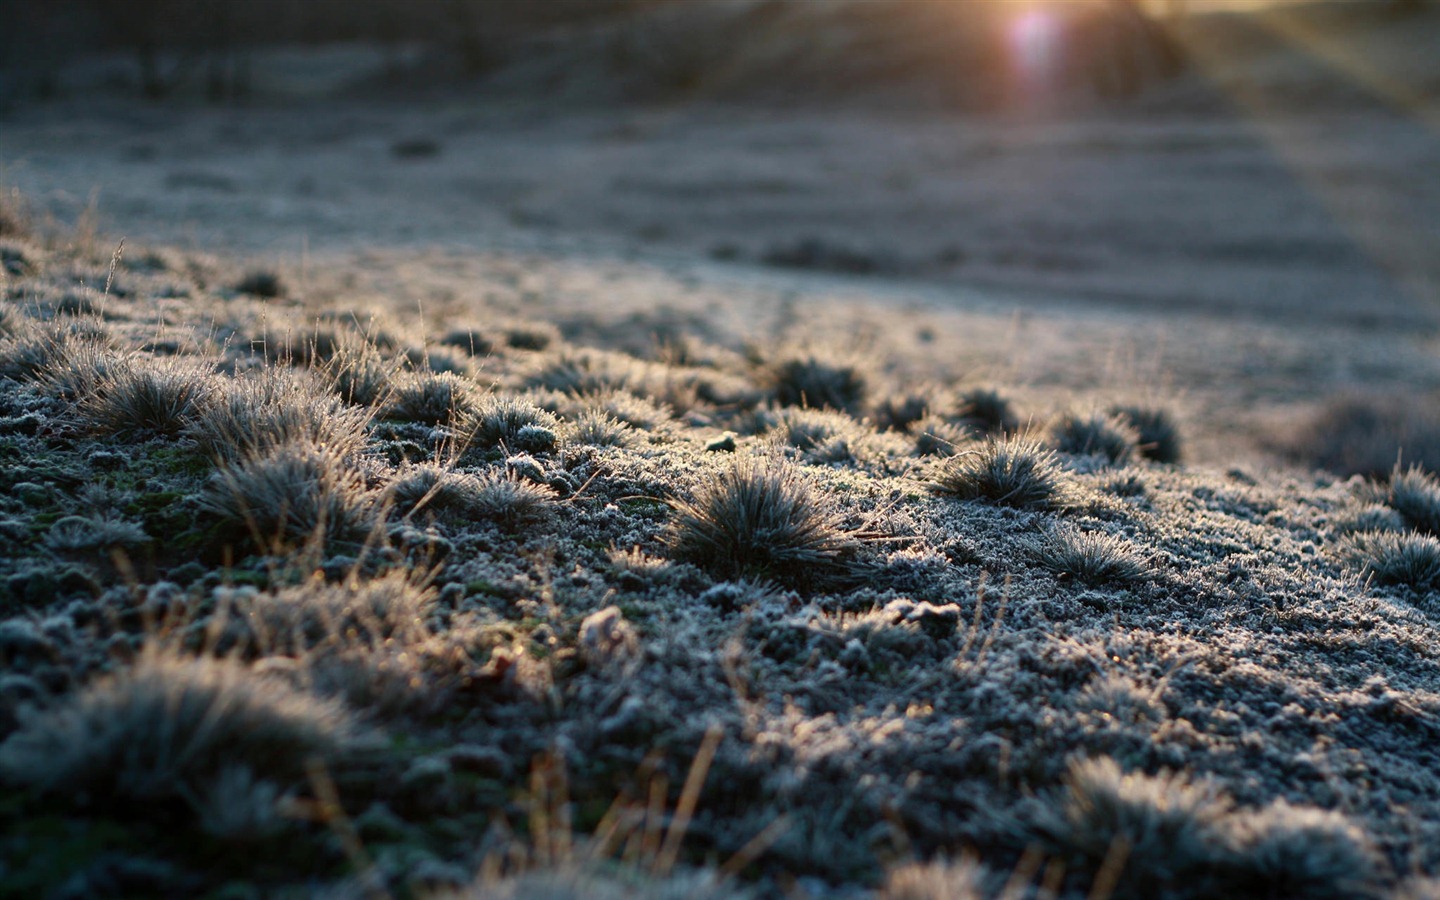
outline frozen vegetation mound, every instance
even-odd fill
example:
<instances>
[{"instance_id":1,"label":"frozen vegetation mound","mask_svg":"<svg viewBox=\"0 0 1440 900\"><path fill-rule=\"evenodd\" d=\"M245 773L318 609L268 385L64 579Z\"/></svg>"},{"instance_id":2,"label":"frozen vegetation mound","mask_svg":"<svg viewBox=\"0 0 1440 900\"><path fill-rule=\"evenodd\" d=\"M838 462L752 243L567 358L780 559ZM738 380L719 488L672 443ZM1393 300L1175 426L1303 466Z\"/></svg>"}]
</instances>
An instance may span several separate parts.
<instances>
[{"instance_id":1,"label":"frozen vegetation mound","mask_svg":"<svg viewBox=\"0 0 1440 900\"><path fill-rule=\"evenodd\" d=\"M879 895L889 897L1434 897L1440 869L1440 480L1418 468L1373 480L1185 468L1181 430L1162 404L1028 410L1002 383L904 384L886 356L791 339L747 343L661 317L563 322L477 296L465 300L469 321L426 322L410 302L347 307L348 290L303 296L290 272L252 272L168 251L94 255L12 233L0 243L0 740L0 885L17 895L670 897Z\"/></svg>"}]
</instances>

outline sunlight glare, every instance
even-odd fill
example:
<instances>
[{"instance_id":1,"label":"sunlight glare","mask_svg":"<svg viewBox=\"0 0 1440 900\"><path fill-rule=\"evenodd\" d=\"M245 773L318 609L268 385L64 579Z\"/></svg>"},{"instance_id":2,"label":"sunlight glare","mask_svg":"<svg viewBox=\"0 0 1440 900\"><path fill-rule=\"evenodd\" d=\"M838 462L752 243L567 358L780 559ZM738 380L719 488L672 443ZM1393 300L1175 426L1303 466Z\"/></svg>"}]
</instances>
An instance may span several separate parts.
<instances>
[{"instance_id":1,"label":"sunlight glare","mask_svg":"<svg viewBox=\"0 0 1440 900\"><path fill-rule=\"evenodd\" d=\"M1031 90L1042 88L1050 81L1058 62L1063 27L1055 12L1036 6L1019 13L1010 21L1007 30L1010 53L1022 85Z\"/></svg>"}]
</instances>

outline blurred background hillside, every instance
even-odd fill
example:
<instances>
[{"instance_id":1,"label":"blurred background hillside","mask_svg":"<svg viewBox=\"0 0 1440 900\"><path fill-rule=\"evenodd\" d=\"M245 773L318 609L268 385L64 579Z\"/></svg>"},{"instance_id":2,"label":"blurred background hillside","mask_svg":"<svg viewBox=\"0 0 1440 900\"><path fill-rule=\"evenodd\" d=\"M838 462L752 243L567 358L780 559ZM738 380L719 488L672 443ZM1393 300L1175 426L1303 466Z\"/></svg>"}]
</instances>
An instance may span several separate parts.
<instances>
[{"instance_id":1,"label":"blurred background hillside","mask_svg":"<svg viewBox=\"0 0 1440 900\"><path fill-rule=\"evenodd\" d=\"M1255 64L1295 45L1285 26L1299 21L1315 40L1386 41L1387 52L1367 57L1431 97L1440 86L1430 63L1437 30L1415 27L1432 0L1324 0L1307 3L1254 0L533 0L3 0L0 36L0 103L13 104L105 88L144 96L234 103L277 92L445 89L461 85L508 93L533 92L584 102L708 98L785 101L865 97L975 111L1125 100L1191 70L1198 56L1212 66ZM307 78L284 80L270 52L279 47L334 47L363 45L373 51L366 63L333 54Z\"/></svg>"},{"instance_id":2,"label":"blurred background hillside","mask_svg":"<svg viewBox=\"0 0 1440 900\"><path fill-rule=\"evenodd\" d=\"M419 296L423 279L451 272L446 290L460 299L492 289L480 253L573 265L580 287L519 293L585 305L694 306L685 316L733 317L740 292L759 291L765 309L849 299L883 311L916 306L953 313L956 335L983 327L1025 335L1025 352L996 345L982 363L1019 367L1030 384L1093 386L1097 358L1146 359L1205 410L1199 457L1232 459L1235 445L1259 446L1318 408L1322 427L1370 441L1353 470L1389 469L1401 444L1440 446L1440 305L1440 0L236 0L0 0L0 188L14 191L34 218L280 266L374 267L373 253L394 253L393 296ZM622 298L602 274L639 266L665 272L667 288Z\"/></svg>"}]
</instances>

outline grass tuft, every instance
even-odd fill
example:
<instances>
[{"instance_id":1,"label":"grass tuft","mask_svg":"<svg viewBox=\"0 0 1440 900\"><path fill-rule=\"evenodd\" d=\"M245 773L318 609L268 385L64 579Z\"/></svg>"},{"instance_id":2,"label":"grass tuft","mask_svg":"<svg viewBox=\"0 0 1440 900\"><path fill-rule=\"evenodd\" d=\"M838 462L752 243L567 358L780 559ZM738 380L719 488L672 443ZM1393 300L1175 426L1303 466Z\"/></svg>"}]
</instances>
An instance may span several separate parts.
<instances>
[{"instance_id":1,"label":"grass tuft","mask_svg":"<svg viewBox=\"0 0 1440 900\"><path fill-rule=\"evenodd\" d=\"M718 473L701 485L692 499L673 502L676 515L667 537L674 557L700 565L716 577L726 579L757 577L805 589L849 580L852 560L863 544L859 536L843 528L836 513L795 468L783 463L746 460Z\"/></svg>"},{"instance_id":2,"label":"grass tuft","mask_svg":"<svg viewBox=\"0 0 1440 900\"><path fill-rule=\"evenodd\" d=\"M82 421L94 432L124 438L173 437L179 435L205 406L214 385L213 369L179 357L169 357L162 359L131 359L106 372L93 390L81 400L78 411Z\"/></svg>"},{"instance_id":3,"label":"grass tuft","mask_svg":"<svg viewBox=\"0 0 1440 900\"><path fill-rule=\"evenodd\" d=\"M1331 526L1334 532L1342 535L1366 532L1401 532L1405 530L1406 524L1402 516L1391 507L1377 503L1363 503L1355 507L1342 511L1335 516Z\"/></svg>"},{"instance_id":4,"label":"grass tuft","mask_svg":"<svg viewBox=\"0 0 1440 900\"><path fill-rule=\"evenodd\" d=\"M301 654L318 647L378 646L388 640L409 643L427 634L426 620L436 603L435 593L416 580L411 572L393 571L378 578L363 581L353 577L338 583L327 582L320 574L299 585L251 596L239 606L252 642L267 654Z\"/></svg>"},{"instance_id":5,"label":"grass tuft","mask_svg":"<svg viewBox=\"0 0 1440 900\"><path fill-rule=\"evenodd\" d=\"M796 408L781 409L776 416L776 423L771 433L775 435L788 446L800 451L809 460L822 463L845 462L854 459L854 449L864 437L862 426L845 413L832 410Z\"/></svg>"},{"instance_id":6,"label":"grass tuft","mask_svg":"<svg viewBox=\"0 0 1440 900\"><path fill-rule=\"evenodd\" d=\"M473 357L487 357L496 351L496 342L491 336L472 328L456 328L448 332L437 341L439 345L461 350Z\"/></svg>"},{"instance_id":7,"label":"grass tuft","mask_svg":"<svg viewBox=\"0 0 1440 900\"><path fill-rule=\"evenodd\" d=\"M374 522L374 503L361 477L334 451L317 444L295 442L223 466L213 477L200 498L200 508L216 516L233 534L249 533L262 547L298 545L312 540L361 538Z\"/></svg>"},{"instance_id":8,"label":"grass tuft","mask_svg":"<svg viewBox=\"0 0 1440 900\"><path fill-rule=\"evenodd\" d=\"M958 425L938 416L930 415L912 424L910 431L913 436L915 452L922 456L937 456L946 457L953 456L972 440L972 432L963 426Z\"/></svg>"},{"instance_id":9,"label":"grass tuft","mask_svg":"<svg viewBox=\"0 0 1440 900\"><path fill-rule=\"evenodd\" d=\"M346 403L364 406L374 406L384 403L390 397L392 380L403 365L400 360L387 360L376 345L370 340L352 335L342 335L329 358L321 368L321 372L332 391Z\"/></svg>"},{"instance_id":10,"label":"grass tuft","mask_svg":"<svg viewBox=\"0 0 1440 900\"><path fill-rule=\"evenodd\" d=\"M1431 535L1388 532L1364 532L1349 536L1344 543L1343 554L1360 567L1363 575L1371 577L1382 583L1404 585L1422 591L1440 589L1440 540Z\"/></svg>"},{"instance_id":11,"label":"grass tuft","mask_svg":"<svg viewBox=\"0 0 1440 900\"><path fill-rule=\"evenodd\" d=\"M1113 464L1121 465L1129 461L1140 439L1139 432L1125 420L1118 417L1096 413L1089 415L1067 414L1058 421L1052 430L1053 439L1057 448L1062 452L1078 455L1103 457Z\"/></svg>"},{"instance_id":12,"label":"grass tuft","mask_svg":"<svg viewBox=\"0 0 1440 900\"><path fill-rule=\"evenodd\" d=\"M987 871L974 859L963 859L958 861L939 860L926 863L907 863L890 869L878 894L879 900L983 900L987 895Z\"/></svg>"},{"instance_id":13,"label":"grass tuft","mask_svg":"<svg viewBox=\"0 0 1440 900\"><path fill-rule=\"evenodd\" d=\"M999 505L1025 509L1048 510L1065 506L1064 475L1057 462L1054 452L1027 438L998 439L990 438L980 448L964 452L946 461L931 487L937 492L968 500L980 500Z\"/></svg>"},{"instance_id":14,"label":"grass tuft","mask_svg":"<svg viewBox=\"0 0 1440 900\"><path fill-rule=\"evenodd\" d=\"M101 385L114 378L131 364L128 355L114 349L106 343L85 337L67 337L56 343L54 356L46 362L39 379L43 389L53 396L69 401L78 402L94 394Z\"/></svg>"},{"instance_id":15,"label":"grass tuft","mask_svg":"<svg viewBox=\"0 0 1440 900\"><path fill-rule=\"evenodd\" d=\"M1433 535L1440 535L1440 479L1416 466L1403 470L1397 465L1392 472L1389 483L1387 501L1391 508L1397 511L1412 528Z\"/></svg>"},{"instance_id":16,"label":"grass tuft","mask_svg":"<svg viewBox=\"0 0 1440 900\"><path fill-rule=\"evenodd\" d=\"M805 351L783 355L768 366L767 374L777 405L837 410L858 415L864 403L868 389L868 378L859 363Z\"/></svg>"},{"instance_id":17,"label":"grass tuft","mask_svg":"<svg viewBox=\"0 0 1440 900\"><path fill-rule=\"evenodd\" d=\"M447 372L437 373L411 373L398 383L382 414L387 418L433 425L452 425L474 416L478 405L476 389L469 380Z\"/></svg>"},{"instance_id":18,"label":"grass tuft","mask_svg":"<svg viewBox=\"0 0 1440 900\"><path fill-rule=\"evenodd\" d=\"M1047 807L1040 813L1036 828L1051 850L1093 872L1118 863L1114 897L1205 896L1204 881L1195 881L1210 872L1224 848L1215 838L1232 805L1227 797L1176 774L1123 773L1116 761L1106 758L1073 764L1068 774L1066 795L1057 807Z\"/></svg>"},{"instance_id":19,"label":"grass tuft","mask_svg":"<svg viewBox=\"0 0 1440 900\"><path fill-rule=\"evenodd\" d=\"M1125 584L1143 580L1150 575L1151 569L1131 543L1107 534L1067 528L1055 528L1045 538L1032 542L1027 548L1037 563L1053 572L1090 585Z\"/></svg>"},{"instance_id":20,"label":"grass tuft","mask_svg":"<svg viewBox=\"0 0 1440 900\"><path fill-rule=\"evenodd\" d=\"M629 389L643 380L643 365L637 360L624 354L587 348L581 349L564 348L546 358L526 381L526 386L576 396L585 396Z\"/></svg>"},{"instance_id":21,"label":"grass tuft","mask_svg":"<svg viewBox=\"0 0 1440 900\"><path fill-rule=\"evenodd\" d=\"M609 391L600 394L586 397L585 401L588 407L605 413L625 424L644 431L654 431L672 423L674 416L673 411L665 404L624 391Z\"/></svg>"},{"instance_id":22,"label":"grass tuft","mask_svg":"<svg viewBox=\"0 0 1440 900\"><path fill-rule=\"evenodd\" d=\"M363 445L370 414L361 408L347 406L307 372L269 367L257 373L220 380L211 401L206 403L186 430L208 456L223 461L241 460L294 441L318 445L343 456L356 452Z\"/></svg>"},{"instance_id":23,"label":"grass tuft","mask_svg":"<svg viewBox=\"0 0 1440 900\"><path fill-rule=\"evenodd\" d=\"M507 345L512 349L537 352L545 350L560 341L560 330L551 322L518 320L509 323L501 329Z\"/></svg>"},{"instance_id":24,"label":"grass tuft","mask_svg":"<svg viewBox=\"0 0 1440 900\"><path fill-rule=\"evenodd\" d=\"M0 194L0 238L29 238L35 233L36 216L27 198L16 188L11 188Z\"/></svg>"},{"instance_id":25,"label":"grass tuft","mask_svg":"<svg viewBox=\"0 0 1440 900\"><path fill-rule=\"evenodd\" d=\"M13 306L5 305L0 307L0 342L0 348L10 349L10 341L28 333L32 326L32 320Z\"/></svg>"},{"instance_id":26,"label":"grass tuft","mask_svg":"<svg viewBox=\"0 0 1440 900\"><path fill-rule=\"evenodd\" d=\"M1321 468L1344 475L1356 474L1383 479L1394 467L1398 456L1431 470L1440 470L1440 414L1431 395L1373 391L1343 394L1331 399L1291 434L1278 441L1278 449L1291 459L1309 467Z\"/></svg>"},{"instance_id":27,"label":"grass tuft","mask_svg":"<svg viewBox=\"0 0 1440 900\"><path fill-rule=\"evenodd\" d=\"M59 398L74 401L91 392L107 373L123 360L123 354L115 349L109 336L87 320L71 319L61 323L51 322L35 327L22 322L16 334L0 343L0 378L38 384L46 393Z\"/></svg>"},{"instance_id":28,"label":"grass tuft","mask_svg":"<svg viewBox=\"0 0 1440 900\"><path fill-rule=\"evenodd\" d=\"M872 418L877 429L907 432L916 423L926 418L937 408L936 397L941 392L935 388L919 388L888 396L874 405Z\"/></svg>"},{"instance_id":29,"label":"grass tuft","mask_svg":"<svg viewBox=\"0 0 1440 900\"><path fill-rule=\"evenodd\" d=\"M511 527L540 520L550 513L555 505L556 495L554 489L517 476L512 473L490 472L475 478L474 494L465 507L470 514Z\"/></svg>"},{"instance_id":30,"label":"grass tuft","mask_svg":"<svg viewBox=\"0 0 1440 900\"><path fill-rule=\"evenodd\" d=\"M139 547L151 541L141 525L116 516L112 513L89 516L67 516L58 520L51 526L45 537L45 545L58 551L74 551Z\"/></svg>"},{"instance_id":31,"label":"grass tuft","mask_svg":"<svg viewBox=\"0 0 1440 900\"><path fill-rule=\"evenodd\" d=\"M513 472L491 471L478 476L454 472L434 464L422 464L410 467L391 484L388 495L398 513L408 517L424 511L456 517L470 517L493 521L510 526L537 521L551 512L556 498L555 491L547 485L535 483Z\"/></svg>"},{"instance_id":32,"label":"grass tuft","mask_svg":"<svg viewBox=\"0 0 1440 900\"><path fill-rule=\"evenodd\" d=\"M109 805L132 811L125 803L184 799L229 768L242 764L273 779L298 781L311 757L338 763L355 752L363 736L352 718L340 705L302 693L277 680L262 677L235 661L206 658L179 658L149 651L133 667L92 684L53 709L34 716L0 748L0 780L77 804Z\"/></svg>"},{"instance_id":33,"label":"grass tuft","mask_svg":"<svg viewBox=\"0 0 1440 900\"><path fill-rule=\"evenodd\" d=\"M982 434L1003 435L1015 433L1020 427L1019 418L1014 414L1011 402L995 389L983 387L976 387L963 392L960 396L955 418L959 424Z\"/></svg>"},{"instance_id":34,"label":"grass tuft","mask_svg":"<svg viewBox=\"0 0 1440 900\"><path fill-rule=\"evenodd\" d=\"M1114 896L1177 896L1312 897L1324 900L1373 897L1380 880L1381 862L1363 834L1341 814L1307 807L1294 807L1281 800L1259 810L1236 810L1229 798L1211 786L1198 784L1178 774L1123 773L1113 760L1101 759L1072 765L1068 778L1068 794L1058 811L1042 811L1039 829L1052 848L1112 879Z\"/></svg>"},{"instance_id":35,"label":"grass tuft","mask_svg":"<svg viewBox=\"0 0 1440 900\"><path fill-rule=\"evenodd\" d=\"M1170 414L1162 409L1133 405L1119 405L1109 409L1112 415L1130 426L1138 435L1138 443L1136 448L1142 457L1156 462L1173 464L1181 462L1183 445L1178 425Z\"/></svg>"},{"instance_id":36,"label":"grass tuft","mask_svg":"<svg viewBox=\"0 0 1440 900\"><path fill-rule=\"evenodd\" d=\"M471 503L474 492L473 477L456 472L435 463L411 464L398 473L387 489L387 497L396 513L407 518L423 511L438 513L462 511Z\"/></svg>"},{"instance_id":37,"label":"grass tuft","mask_svg":"<svg viewBox=\"0 0 1440 900\"><path fill-rule=\"evenodd\" d=\"M613 417L605 411L598 409L590 409L581 413L574 423L570 433L571 438L579 444L597 447L628 447L636 444L636 434L630 425Z\"/></svg>"},{"instance_id":38,"label":"grass tuft","mask_svg":"<svg viewBox=\"0 0 1440 900\"><path fill-rule=\"evenodd\" d=\"M554 449L560 422L554 415L516 396L503 394L490 394L480 399L463 424L471 444L483 450L502 445L513 451L538 452Z\"/></svg>"},{"instance_id":39,"label":"grass tuft","mask_svg":"<svg viewBox=\"0 0 1440 900\"><path fill-rule=\"evenodd\" d=\"M288 286L282 277L277 271L264 269L255 269L246 272L235 285L236 291L267 299L281 298L288 295Z\"/></svg>"},{"instance_id":40,"label":"grass tuft","mask_svg":"<svg viewBox=\"0 0 1440 900\"><path fill-rule=\"evenodd\" d=\"M1232 826L1235 860L1225 867L1224 891L1231 897L1302 897L1308 900L1341 900L1376 897L1382 867L1374 850L1359 829L1340 813L1305 807L1294 807L1282 800L1260 810L1236 816Z\"/></svg>"}]
</instances>

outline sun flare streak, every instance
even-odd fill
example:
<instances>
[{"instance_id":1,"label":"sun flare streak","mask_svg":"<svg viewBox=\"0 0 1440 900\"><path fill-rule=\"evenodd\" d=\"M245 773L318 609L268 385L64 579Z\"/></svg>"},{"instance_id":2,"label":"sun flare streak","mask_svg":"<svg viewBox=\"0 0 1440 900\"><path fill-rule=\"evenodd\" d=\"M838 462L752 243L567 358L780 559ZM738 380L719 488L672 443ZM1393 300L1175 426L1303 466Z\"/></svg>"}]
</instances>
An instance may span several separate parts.
<instances>
[{"instance_id":1,"label":"sun flare streak","mask_svg":"<svg viewBox=\"0 0 1440 900\"><path fill-rule=\"evenodd\" d=\"M1189 46L1191 62L1217 86L1221 86L1271 148L1322 205L1359 250L1386 272L1396 285L1418 301L1435 302L1437 272L1433 263L1434 243L1429 230L1409 212L1393 193L1337 178L1322 146L1295 128L1296 116L1281 95L1270 92L1261 84L1235 76L1225 47L1192 42ZM1386 75L1380 68L1343 43L1316 31L1303 21L1278 11L1255 15L1253 22L1281 38L1293 49L1368 91L1377 102L1405 115L1416 127L1440 134L1440 113L1413 89Z\"/></svg>"},{"instance_id":2,"label":"sun flare streak","mask_svg":"<svg viewBox=\"0 0 1440 900\"><path fill-rule=\"evenodd\" d=\"M1440 132L1440 110L1420 91L1384 71L1351 45L1324 34L1297 16L1279 12L1255 17L1258 23L1320 63L1348 78L1394 109L1408 115L1433 130Z\"/></svg>"}]
</instances>

